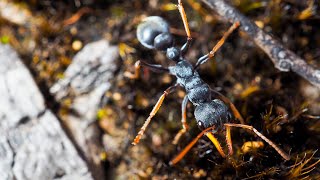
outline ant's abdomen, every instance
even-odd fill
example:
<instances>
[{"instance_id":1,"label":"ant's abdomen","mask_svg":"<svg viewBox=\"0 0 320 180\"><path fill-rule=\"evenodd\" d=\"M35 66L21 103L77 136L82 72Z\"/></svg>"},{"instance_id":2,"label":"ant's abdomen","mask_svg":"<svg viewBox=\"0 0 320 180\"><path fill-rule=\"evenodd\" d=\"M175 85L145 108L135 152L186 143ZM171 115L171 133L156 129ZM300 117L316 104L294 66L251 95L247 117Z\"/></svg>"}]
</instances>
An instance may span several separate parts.
<instances>
[{"instance_id":1,"label":"ant's abdomen","mask_svg":"<svg viewBox=\"0 0 320 180\"><path fill-rule=\"evenodd\" d=\"M229 110L227 106L222 101L218 99L215 99L210 102L201 104L197 106L196 107L194 113L198 126L201 130L214 126L218 130L223 127L224 124L229 122L232 118L232 115Z\"/></svg>"},{"instance_id":2,"label":"ant's abdomen","mask_svg":"<svg viewBox=\"0 0 320 180\"><path fill-rule=\"evenodd\" d=\"M164 19L158 16L151 16L146 18L138 25L137 30L137 37L140 43L144 46L150 49L154 48L160 50L166 50L166 48L172 47L173 43L173 38L171 34L170 35L169 25Z\"/></svg>"}]
</instances>

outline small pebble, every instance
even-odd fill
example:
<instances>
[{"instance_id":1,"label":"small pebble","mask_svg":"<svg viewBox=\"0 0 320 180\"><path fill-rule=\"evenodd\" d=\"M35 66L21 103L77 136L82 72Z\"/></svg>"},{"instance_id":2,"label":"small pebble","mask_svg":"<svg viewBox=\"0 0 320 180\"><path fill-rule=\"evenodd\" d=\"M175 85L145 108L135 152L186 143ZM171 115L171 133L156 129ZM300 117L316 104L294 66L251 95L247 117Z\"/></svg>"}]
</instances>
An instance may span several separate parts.
<instances>
[{"instance_id":1,"label":"small pebble","mask_svg":"<svg viewBox=\"0 0 320 180\"><path fill-rule=\"evenodd\" d=\"M152 137L152 141L155 146L161 146L162 144L162 140L161 136L157 134L153 134Z\"/></svg>"},{"instance_id":2,"label":"small pebble","mask_svg":"<svg viewBox=\"0 0 320 180\"><path fill-rule=\"evenodd\" d=\"M122 95L118 92L115 92L112 97L114 97L112 98L116 101L118 101L122 99Z\"/></svg>"},{"instance_id":3,"label":"small pebble","mask_svg":"<svg viewBox=\"0 0 320 180\"><path fill-rule=\"evenodd\" d=\"M73 41L72 45L72 49L76 51L79 51L83 46L82 42L78 40L74 40L76 41Z\"/></svg>"}]
</instances>

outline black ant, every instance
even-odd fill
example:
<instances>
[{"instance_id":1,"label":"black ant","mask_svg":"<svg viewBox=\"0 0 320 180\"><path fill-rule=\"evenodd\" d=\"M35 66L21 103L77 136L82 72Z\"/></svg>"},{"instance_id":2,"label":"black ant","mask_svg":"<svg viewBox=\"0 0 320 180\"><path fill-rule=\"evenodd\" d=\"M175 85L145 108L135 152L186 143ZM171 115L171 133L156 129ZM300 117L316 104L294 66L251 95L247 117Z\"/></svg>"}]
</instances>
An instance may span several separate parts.
<instances>
[{"instance_id":1,"label":"black ant","mask_svg":"<svg viewBox=\"0 0 320 180\"><path fill-rule=\"evenodd\" d=\"M154 49L166 52L167 58L175 62L176 64L167 68L157 64L151 64L141 61L135 62L135 74L125 72L125 76L133 79L138 78L141 66L143 66L157 72L165 72L170 74L176 76L177 80L176 84L166 89L156 104L142 127L132 143L134 145L138 144L148 125L159 109L165 97L170 93L178 86L183 87L186 91L186 95L183 100L182 105L182 128L176 136L173 142L176 144L181 135L187 131L188 127L186 120L186 108L189 100L195 107L194 115L198 126L202 131L199 135L184 148L175 158L170 161L170 164L173 165L180 161L185 155L203 135L206 135L213 143L222 157L226 157L220 144L213 134L219 131L226 130L226 138L229 154L233 153L231 137L231 127L238 127L251 130L275 149L284 159L289 160L290 156L282 150L274 143L258 131L253 127L248 125L244 125L244 121L240 114L230 100L218 92L211 89L200 77L197 71L198 67L214 56L216 51L221 47L226 39L236 28L240 26L239 22L234 23L213 48L209 53L199 58L195 66L194 66L183 57L187 52L192 39L184 9L180 0L178 0L178 8L183 21L187 37L187 41L180 49L174 46L174 38L170 32L168 23L160 17L156 16L147 17L143 22L138 25L137 32L137 37L142 45L150 49ZM233 118L233 116L241 122L241 124L230 123ZM213 99L212 93L218 96L219 99Z\"/></svg>"}]
</instances>

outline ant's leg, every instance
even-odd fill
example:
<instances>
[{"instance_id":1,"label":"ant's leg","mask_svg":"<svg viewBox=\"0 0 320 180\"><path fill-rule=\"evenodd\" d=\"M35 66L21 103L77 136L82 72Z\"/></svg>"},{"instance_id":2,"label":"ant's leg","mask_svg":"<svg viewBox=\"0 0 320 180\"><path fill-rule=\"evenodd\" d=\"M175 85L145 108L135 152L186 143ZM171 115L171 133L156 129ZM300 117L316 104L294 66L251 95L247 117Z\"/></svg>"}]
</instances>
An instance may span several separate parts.
<instances>
[{"instance_id":1,"label":"ant's leg","mask_svg":"<svg viewBox=\"0 0 320 180\"><path fill-rule=\"evenodd\" d=\"M181 117L182 128L177 134L174 139L172 143L175 144L177 144L181 136L188 130L188 126L186 120L186 111L187 107L188 99L187 95L186 95L183 100L182 105L182 119Z\"/></svg>"},{"instance_id":2,"label":"ant's leg","mask_svg":"<svg viewBox=\"0 0 320 180\"><path fill-rule=\"evenodd\" d=\"M138 144L148 125L151 122L152 116L153 118L161 106L163 101L165 97L175 89L177 85L173 85L175 86L172 86L166 89L159 99L158 101L152 110L149 116L143 125L132 143L134 145Z\"/></svg>"},{"instance_id":3,"label":"ant's leg","mask_svg":"<svg viewBox=\"0 0 320 180\"><path fill-rule=\"evenodd\" d=\"M281 149L274 143L258 131L254 128L253 127L248 125L238 124L226 123L225 126L234 127L238 127L251 130L252 131L261 138L265 141L271 146L286 160L290 160L290 156Z\"/></svg>"},{"instance_id":4,"label":"ant's leg","mask_svg":"<svg viewBox=\"0 0 320 180\"><path fill-rule=\"evenodd\" d=\"M219 142L211 132L209 132L205 134L212 142L215 146L222 157L224 158L226 157L225 153L224 153L222 148Z\"/></svg>"},{"instance_id":5,"label":"ant's leg","mask_svg":"<svg viewBox=\"0 0 320 180\"><path fill-rule=\"evenodd\" d=\"M231 101L231 100L222 94L217 91L216 91L212 89L211 88L212 93L216 93L214 94L218 95L218 98L228 105L230 108L235 118L239 120L241 124L245 124L243 117L241 115L237 109Z\"/></svg>"},{"instance_id":6,"label":"ant's leg","mask_svg":"<svg viewBox=\"0 0 320 180\"><path fill-rule=\"evenodd\" d=\"M196 64L195 69L199 67L198 66L204 63L214 56L217 51L224 43L227 38L236 28L240 26L240 24L238 21L236 22L229 28L227 32L225 32L223 36L213 48L209 53L199 58Z\"/></svg>"},{"instance_id":7,"label":"ant's leg","mask_svg":"<svg viewBox=\"0 0 320 180\"><path fill-rule=\"evenodd\" d=\"M169 72L168 68L162 67L161 65L155 64L150 64L143 61L140 61L140 60L135 63L135 71L134 73L128 72L129 71L124 72L124 76L131 79L137 79L139 77L140 73L141 66L147 67L149 69L155 72Z\"/></svg>"},{"instance_id":8,"label":"ant's leg","mask_svg":"<svg viewBox=\"0 0 320 180\"><path fill-rule=\"evenodd\" d=\"M229 155L232 155L233 153L232 143L231 136L231 127L230 126L226 126L226 140L229 152Z\"/></svg>"},{"instance_id":9,"label":"ant's leg","mask_svg":"<svg viewBox=\"0 0 320 180\"><path fill-rule=\"evenodd\" d=\"M197 136L197 137L192 140L178 155L169 162L170 165L174 165L180 161L187 153L195 144L205 133L213 129L215 127L211 127L209 128L208 128L204 130L200 133Z\"/></svg>"},{"instance_id":10,"label":"ant's leg","mask_svg":"<svg viewBox=\"0 0 320 180\"><path fill-rule=\"evenodd\" d=\"M182 46L181 51L181 55L184 56L187 52L190 46L192 39L188 23L187 17L181 1L182 0L178 0L178 4L177 6L183 21L183 22L187 36L187 42Z\"/></svg>"}]
</instances>

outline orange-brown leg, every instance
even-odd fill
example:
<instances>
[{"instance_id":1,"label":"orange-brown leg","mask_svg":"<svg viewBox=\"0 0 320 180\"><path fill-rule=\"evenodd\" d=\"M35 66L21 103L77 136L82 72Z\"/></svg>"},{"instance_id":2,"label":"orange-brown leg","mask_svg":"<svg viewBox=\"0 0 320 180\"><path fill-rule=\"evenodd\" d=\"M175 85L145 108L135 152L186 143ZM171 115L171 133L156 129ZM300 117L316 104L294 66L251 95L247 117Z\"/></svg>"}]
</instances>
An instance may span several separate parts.
<instances>
[{"instance_id":1,"label":"orange-brown leg","mask_svg":"<svg viewBox=\"0 0 320 180\"><path fill-rule=\"evenodd\" d=\"M174 165L180 161L195 144L204 134L213 129L215 128L213 127L209 127L211 128L208 128L204 130L200 133L197 136L197 137L192 140L178 155L169 162L170 165Z\"/></svg>"},{"instance_id":2,"label":"orange-brown leg","mask_svg":"<svg viewBox=\"0 0 320 180\"><path fill-rule=\"evenodd\" d=\"M209 53L209 58L213 57L217 51L224 43L227 38L234 30L240 26L240 22L238 21L236 22L229 28L227 32L225 32L223 36L213 48Z\"/></svg>"},{"instance_id":3,"label":"orange-brown leg","mask_svg":"<svg viewBox=\"0 0 320 180\"><path fill-rule=\"evenodd\" d=\"M224 158L226 157L225 153L224 153L222 148L219 142L211 132L207 132L205 135L210 139L215 146L222 157Z\"/></svg>"},{"instance_id":4,"label":"orange-brown leg","mask_svg":"<svg viewBox=\"0 0 320 180\"><path fill-rule=\"evenodd\" d=\"M188 23L187 17L183 6L181 0L178 0L178 4L177 6L183 21L185 30L187 34L188 39L191 38L191 35Z\"/></svg>"},{"instance_id":5,"label":"orange-brown leg","mask_svg":"<svg viewBox=\"0 0 320 180\"><path fill-rule=\"evenodd\" d=\"M231 127L230 126L226 126L226 140L229 152L229 155L232 155L233 153L232 143L231 134Z\"/></svg>"},{"instance_id":6,"label":"orange-brown leg","mask_svg":"<svg viewBox=\"0 0 320 180\"><path fill-rule=\"evenodd\" d=\"M271 146L286 160L290 160L290 156L281 149L274 143L258 131L254 128L253 127L248 125L238 124L226 123L225 126L228 127L228 126L231 127L238 127L251 130L252 131L261 138L265 141Z\"/></svg>"},{"instance_id":7,"label":"orange-brown leg","mask_svg":"<svg viewBox=\"0 0 320 180\"><path fill-rule=\"evenodd\" d=\"M124 72L124 76L131 79L135 79L139 78L140 74L140 72L141 66L145 67L155 72L169 72L168 68L162 67L161 65L155 64L150 64L143 61L138 60L135 64L135 71L136 72L132 73L128 71Z\"/></svg>"},{"instance_id":8,"label":"orange-brown leg","mask_svg":"<svg viewBox=\"0 0 320 180\"><path fill-rule=\"evenodd\" d=\"M182 135L187 132L188 128L187 122L186 121L186 117L188 98L189 97L185 96L182 103L182 119L181 117L182 128L177 134L174 139L172 143L175 144L177 144Z\"/></svg>"},{"instance_id":9,"label":"orange-brown leg","mask_svg":"<svg viewBox=\"0 0 320 180\"><path fill-rule=\"evenodd\" d=\"M218 97L221 100L229 106L235 118L239 120L241 124L245 124L243 117L241 115L237 109L231 101L231 100L222 94L217 91L211 89L212 93L215 93Z\"/></svg>"},{"instance_id":10,"label":"orange-brown leg","mask_svg":"<svg viewBox=\"0 0 320 180\"><path fill-rule=\"evenodd\" d=\"M240 22L236 21L238 22L236 22L229 28L227 32L225 32L223 36L213 48L209 53L199 58L196 64L195 68L198 68L198 66L204 63L214 56L215 54L220 48L224 43L227 38L236 28L240 26Z\"/></svg>"},{"instance_id":11,"label":"orange-brown leg","mask_svg":"<svg viewBox=\"0 0 320 180\"><path fill-rule=\"evenodd\" d=\"M191 44L192 39L188 23L187 17L181 1L182 0L178 0L178 4L177 6L180 13L181 17L182 18L185 29L187 36L187 42L182 46L181 51L181 55L184 56L187 52Z\"/></svg>"},{"instance_id":12,"label":"orange-brown leg","mask_svg":"<svg viewBox=\"0 0 320 180\"><path fill-rule=\"evenodd\" d=\"M153 118L161 106L164 99L168 94L172 92L172 90L178 85L173 85L175 86L172 86L165 90L163 94L161 96L151 112L149 116L141 128L137 135L132 143L134 145L138 144L148 125L151 122L152 116Z\"/></svg>"}]
</instances>

